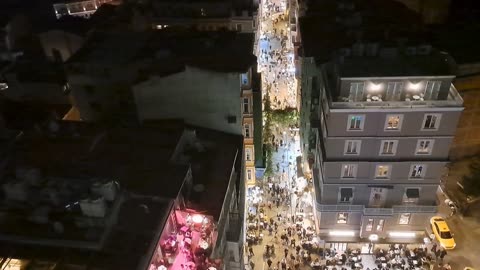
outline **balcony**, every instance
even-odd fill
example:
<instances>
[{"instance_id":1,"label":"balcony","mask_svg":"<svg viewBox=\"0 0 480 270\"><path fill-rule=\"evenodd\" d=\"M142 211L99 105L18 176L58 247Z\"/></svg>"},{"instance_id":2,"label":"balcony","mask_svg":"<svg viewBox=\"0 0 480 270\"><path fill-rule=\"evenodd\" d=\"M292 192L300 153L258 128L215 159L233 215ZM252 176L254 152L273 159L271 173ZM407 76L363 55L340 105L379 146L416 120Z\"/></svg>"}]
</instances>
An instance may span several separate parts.
<instances>
[{"instance_id":1,"label":"balcony","mask_svg":"<svg viewBox=\"0 0 480 270\"><path fill-rule=\"evenodd\" d=\"M346 97L341 97L337 98L341 101L330 102L330 109L358 109L383 108L387 109L396 108L432 108L455 107L459 107L463 106L463 100L453 84L451 84L448 96L448 98L444 100L422 100L390 101L384 101L380 99L377 101L353 101Z\"/></svg>"},{"instance_id":2,"label":"balcony","mask_svg":"<svg viewBox=\"0 0 480 270\"><path fill-rule=\"evenodd\" d=\"M363 212L364 215L369 216L391 216L397 213L437 213L437 206L424 206L412 205L408 206L400 205L394 206L391 208L370 208L363 205L324 205L317 203L316 207L318 212Z\"/></svg>"},{"instance_id":3,"label":"balcony","mask_svg":"<svg viewBox=\"0 0 480 270\"><path fill-rule=\"evenodd\" d=\"M389 216L393 215L393 209L391 208L364 208L363 211L364 215L369 216Z\"/></svg>"}]
</instances>

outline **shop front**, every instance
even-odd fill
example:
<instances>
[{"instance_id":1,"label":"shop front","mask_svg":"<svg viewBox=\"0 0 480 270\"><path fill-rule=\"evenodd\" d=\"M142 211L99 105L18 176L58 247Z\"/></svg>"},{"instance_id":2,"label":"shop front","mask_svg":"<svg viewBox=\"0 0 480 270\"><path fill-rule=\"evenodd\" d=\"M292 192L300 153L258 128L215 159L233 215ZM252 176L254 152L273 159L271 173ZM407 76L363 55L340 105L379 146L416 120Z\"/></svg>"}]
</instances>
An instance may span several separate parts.
<instances>
[{"instance_id":1,"label":"shop front","mask_svg":"<svg viewBox=\"0 0 480 270\"><path fill-rule=\"evenodd\" d=\"M154 255L151 260L149 270L186 269L199 270L208 270L221 269L222 265L222 260L215 260L211 258L212 253L217 236L216 228L214 223L212 217L191 211L186 211L176 210L171 214L165 227L161 235Z\"/></svg>"}]
</instances>

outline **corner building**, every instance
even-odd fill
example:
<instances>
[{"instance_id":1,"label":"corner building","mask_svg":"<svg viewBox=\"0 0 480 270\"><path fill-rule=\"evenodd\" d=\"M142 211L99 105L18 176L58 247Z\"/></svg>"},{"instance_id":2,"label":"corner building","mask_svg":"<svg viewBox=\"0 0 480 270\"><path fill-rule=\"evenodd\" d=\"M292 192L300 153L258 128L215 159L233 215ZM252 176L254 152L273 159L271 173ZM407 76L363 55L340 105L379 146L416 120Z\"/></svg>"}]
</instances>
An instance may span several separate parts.
<instances>
[{"instance_id":1,"label":"corner building","mask_svg":"<svg viewBox=\"0 0 480 270\"><path fill-rule=\"evenodd\" d=\"M454 76L449 73L451 60L447 54L437 51L426 45L415 48L419 53L411 54L412 48L381 48L376 44L362 44L367 53L350 56L347 48L337 50L335 59L321 66L311 61L310 76L301 79L311 82L311 111L308 128L314 137L313 162L313 177L316 195L316 219L321 238L328 243L368 242L370 235L377 235L380 243L422 242L430 217L436 214L436 194L444 166L449 162L448 154L463 107L463 101L452 83Z\"/></svg>"}]
</instances>

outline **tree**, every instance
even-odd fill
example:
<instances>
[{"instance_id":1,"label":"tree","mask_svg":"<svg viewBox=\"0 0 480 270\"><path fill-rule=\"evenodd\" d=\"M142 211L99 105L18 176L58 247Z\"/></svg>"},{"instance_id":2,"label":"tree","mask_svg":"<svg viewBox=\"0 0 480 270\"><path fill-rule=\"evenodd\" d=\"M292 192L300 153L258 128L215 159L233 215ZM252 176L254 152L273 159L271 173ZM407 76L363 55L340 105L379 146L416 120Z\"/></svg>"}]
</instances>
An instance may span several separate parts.
<instances>
[{"instance_id":1,"label":"tree","mask_svg":"<svg viewBox=\"0 0 480 270\"><path fill-rule=\"evenodd\" d=\"M296 109L294 108L284 108L286 109L273 110L271 114L272 114L272 120L274 123L284 127L288 127L293 125L297 125L298 121L298 114Z\"/></svg>"},{"instance_id":2,"label":"tree","mask_svg":"<svg viewBox=\"0 0 480 270\"><path fill-rule=\"evenodd\" d=\"M475 196L480 196L480 160L476 159L474 160L473 160L469 167L470 167L470 171L469 175L467 175L463 176L462 182L464 189L464 193L468 195Z\"/></svg>"}]
</instances>

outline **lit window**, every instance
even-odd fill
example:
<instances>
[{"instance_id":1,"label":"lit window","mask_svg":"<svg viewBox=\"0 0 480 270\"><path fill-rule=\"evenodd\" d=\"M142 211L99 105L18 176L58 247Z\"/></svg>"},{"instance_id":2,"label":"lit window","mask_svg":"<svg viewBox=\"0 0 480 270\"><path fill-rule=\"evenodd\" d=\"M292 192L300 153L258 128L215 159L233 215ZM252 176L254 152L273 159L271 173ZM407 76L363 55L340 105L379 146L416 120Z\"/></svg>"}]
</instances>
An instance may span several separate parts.
<instances>
[{"instance_id":1,"label":"lit window","mask_svg":"<svg viewBox=\"0 0 480 270\"><path fill-rule=\"evenodd\" d=\"M381 143L380 155L394 155L396 152L398 141L394 140L382 140Z\"/></svg>"},{"instance_id":2,"label":"lit window","mask_svg":"<svg viewBox=\"0 0 480 270\"><path fill-rule=\"evenodd\" d=\"M244 137L246 138L250 138L251 135L250 124L244 124Z\"/></svg>"},{"instance_id":3,"label":"lit window","mask_svg":"<svg viewBox=\"0 0 480 270\"><path fill-rule=\"evenodd\" d=\"M383 231L384 224L385 220L384 219L380 219L377 224L376 229L376 231Z\"/></svg>"},{"instance_id":4,"label":"lit window","mask_svg":"<svg viewBox=\"0 0 480 270\"><path fill-rule=\"evenodd\" d=\"M372 231L373 227L374 219L368 219L367 224L365 228L366 231L368 232Z\"/></svg>"},{"instance_id":5,"label":"lit window","mask_svg":"<svg viewBox=\"0 0 480 270\"><path fill-rule=\"evenodd\" d=\"M359 140L346 140L345 143L344 154L353 155L357 155L360 153L361 141Z\"/></svg>"},{"instance_id":6,"label":"lit window","mask_svg":"<svg viewBox=\"0 0 480 270\"><path fill-rule=\"evenodd\" d=\"M418 155L429 155L431 154L434 142L434 140L428 139L419 139L417 143L416 152L414 152Z\"/></svg>"},{"instance_id":7,"label":"lit window","mask_svg":"<svg viewBox=\"0 0 480 270\"><path fill-rule=\"evenodd\" d=\"M339 212L341 213L338 213L337 218L337 224L347 224L348 217L348 213L343 212Z\"/></svg>"},{"instance_id":8,"label":"lit window","mask_svg":"<svg viewBox=\"0 0 480 270\"><path fill-rule=\"evenodd\" d=\"M409 213L403 213L400 215L399 224L402 225L408 225L410 221L411 214Z\"/></svg>"},{"instance_id":9,"label":"lit window","mask_svg":"<svg viewBox=\"0 0 480 270\"><path fill-rule=\"evenodd\" d=\"M250 110L249 109L250 105L249 104L249 98L243 98L243 112L247 114L248 114Z\"/></svg>"},{"instance_id":10,"label":"lit window","mask_svg":"<svg viewBox=\"0 0 480 270\"><path fill-rule=\"evenodd\" d=\"M426 165L421 164L423 165L416 164L418 165L413 165L411 168L410 174L410 178L423 178L425 174Z\"/></svg>"},{"instance_id":11,"label":"lit window","mask_svg":"<svg viewBox=\"0 0 480 270\"><path fill-rule=\"evenodd\" d=\"M390 131L399 131L401 128L402 123L403 119L403 115L387 115L386 117L385 130Z\"/></svg>"},{"instance_id":12,"label":"lit window","mask_svg":"<svg viewBox=\"0 0 480 270\"><path fill-rule=\"evenodd\" d=\"M358 130L363 130L364 124L364 118L366 118L362 115L349 115L347 130L353 130L351 131Z\"/></svg>"},{"instance_id":13,"label":"lit window","mask_svg":"<svg viewBox=\"0 0 480 270\"><path fill-rule=\"evenodd\" d=\"M252 171L253 170L249 169L247 171L247 180L250 181L252 180Z\"/></svg>"},{"instance_id":14,"label":"lit window","mask_svg":"<svg viewBox=\"0 0 480 270\"><path fill-rule=\"evenodd\" d=\"M441 118L441 114L426 114L424 117L422 128L422 130L437 130L439 127L440 122Z\"/></svg>"},{"instance_id":15,"label":"lit window","mask_svg":"<svg viewBox=\"0 0 480 270\"><path fill-rule=\"evenodd\" d=\"M377 165L376 169L375 178L389 178L390 174L390 165Z\"/></svg>"},{"instance_id":16,"label":"lit window","mask_svg":"<svg viewBox=\"0 0 480 270\"><path fill-rule=\"evenodd\" d=\"M250 148L246 148L245 151L246 162L247 161L251 161L252 154L252 150Z\"/></svg>"},{"instance_id":17,"label":"lit window","mask_svg":"<svg viewBox=\"0 0 480 270\"><path fill-rule=\"evenodd\" d=\"M346 164L342 165L342 170L341 177L344 178L353 178L356 176L356 172L357 166L356 164Z\"/></svg>"}]
</instances>

